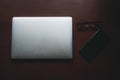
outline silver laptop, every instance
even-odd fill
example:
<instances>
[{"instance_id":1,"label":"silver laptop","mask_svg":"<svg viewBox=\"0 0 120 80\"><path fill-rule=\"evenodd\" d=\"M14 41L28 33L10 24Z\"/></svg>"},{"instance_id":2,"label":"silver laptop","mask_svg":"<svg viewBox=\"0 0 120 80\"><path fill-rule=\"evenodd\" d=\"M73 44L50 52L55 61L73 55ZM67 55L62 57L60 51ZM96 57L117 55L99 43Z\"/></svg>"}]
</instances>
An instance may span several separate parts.
<instances>
[{"instance_id":1,"label":"silver laptop","mask_svg":"<svg viewBox=\"0 0 120 80\"><path fill-rule=\"evenodd\" d=\"M11 58L14 59L72 59L72 17L13 17L12 22L12 41L11 54Z\"/></svg>"}]
</instances>

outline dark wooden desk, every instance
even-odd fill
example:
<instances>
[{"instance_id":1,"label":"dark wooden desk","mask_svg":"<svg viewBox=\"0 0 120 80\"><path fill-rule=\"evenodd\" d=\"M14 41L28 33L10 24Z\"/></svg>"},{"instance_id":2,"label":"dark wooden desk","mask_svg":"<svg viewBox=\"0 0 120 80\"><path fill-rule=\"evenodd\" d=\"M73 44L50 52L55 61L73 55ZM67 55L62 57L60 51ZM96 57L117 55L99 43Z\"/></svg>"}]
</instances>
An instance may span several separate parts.
<instances>
[{"instance_id":1,"label":"dark wooden desk","mask_svg":"<svg viewBox=\"0 0 120 80\"><path fill-rule=\"evenodd\" d=\"M119 56L120 51L119 48L120 43L119 34L120 34L119 30L118 21L116 20L117 16L118 5L116 4L114 0L0 0L0 80L119 80L120 65L119 64L120 59ZM68 62L60 61L13 61L10 59L11 33L11 20L13 16L72 16L73 18L73 46L74 58L73 60ZM87 63L84 59L79 53L79 50L91 35L86 32L82 33L77 31L76 24L76 23L80 21L104 21L105 23L104 31L111 37L111 41L108 45L91 63Z\"/></svg>"}]
</instances>

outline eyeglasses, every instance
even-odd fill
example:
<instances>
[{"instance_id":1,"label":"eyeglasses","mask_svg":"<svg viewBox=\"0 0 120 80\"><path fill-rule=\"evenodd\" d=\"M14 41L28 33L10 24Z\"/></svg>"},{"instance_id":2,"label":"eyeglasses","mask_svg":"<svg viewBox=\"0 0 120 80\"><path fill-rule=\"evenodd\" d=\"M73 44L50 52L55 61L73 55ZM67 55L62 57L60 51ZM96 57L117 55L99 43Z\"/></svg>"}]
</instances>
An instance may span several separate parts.
<instances>
[{"instance_id":1,"label":"eyeglasses","mask_svg":"<svg viewBox=\"0 0 120 80\"><path fill-rule=\"evenodd\" d=\"M85 31L90 28L93 30L98 31L96 30L101 30L103 25L103 22L81 22L77 24L77 27L78 31Z\"/></svg>"}]
</instances>

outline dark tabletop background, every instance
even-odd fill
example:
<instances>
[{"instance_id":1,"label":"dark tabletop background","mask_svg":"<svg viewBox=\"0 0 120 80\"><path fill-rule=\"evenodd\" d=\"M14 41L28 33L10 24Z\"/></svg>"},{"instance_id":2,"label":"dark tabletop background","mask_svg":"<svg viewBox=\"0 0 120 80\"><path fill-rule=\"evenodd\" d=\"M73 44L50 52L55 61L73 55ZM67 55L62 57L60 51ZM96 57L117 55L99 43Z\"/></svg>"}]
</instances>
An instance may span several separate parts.
<instances>
[{"instance_id":1,"label":"dark tabletop background","mask_svg":"<svg viewBox=\"0 0 120 80\"><path fill-rule=\"evenodd\" d=\"M120 64L119 66L120 56L120 46L120 36L118 14L119 10L118 3L116 0L0 0L0 80L120 80ZM34 61L14 61L10 59L11 43L11 21L13 16L72 16L73 18L73 49L74 59L71 61L65 62L67 61L42 61L38 60ZM91 35L94 32L90 31L82 32L78 32L77 29L76 24L80 21L104 21L104 31L111 39L110 43L107 46L91 63L86 62L83 57L79 54L79 50L85 43Z\"/></svg>"}]
</instances>

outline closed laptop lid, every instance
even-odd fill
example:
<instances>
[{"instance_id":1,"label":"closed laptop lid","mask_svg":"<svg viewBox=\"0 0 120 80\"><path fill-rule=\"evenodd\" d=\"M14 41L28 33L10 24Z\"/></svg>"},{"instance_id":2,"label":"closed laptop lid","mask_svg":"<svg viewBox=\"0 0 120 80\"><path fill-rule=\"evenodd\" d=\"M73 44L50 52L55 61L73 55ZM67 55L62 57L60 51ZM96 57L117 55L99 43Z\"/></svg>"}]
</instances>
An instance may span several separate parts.
<instances>
[{"instance_id":1,"label":"closed laptop lid","mask_svg":"<svg viewBox=\"0 0 120 80\"><path fill-rule=\"evenodd\" d=\"M12 33L11 56L12 59L71 59L72 57L72 18L70 17L13 17L12 22Z\"/></svg>"}]
</instances>

